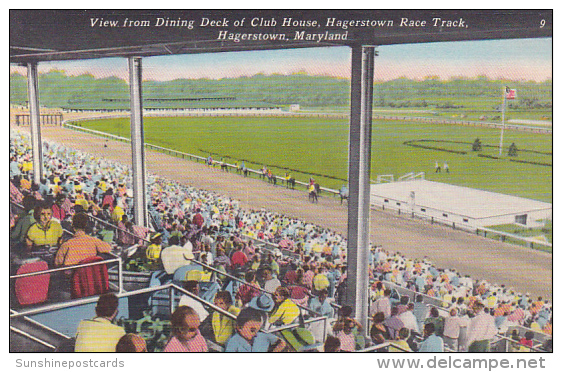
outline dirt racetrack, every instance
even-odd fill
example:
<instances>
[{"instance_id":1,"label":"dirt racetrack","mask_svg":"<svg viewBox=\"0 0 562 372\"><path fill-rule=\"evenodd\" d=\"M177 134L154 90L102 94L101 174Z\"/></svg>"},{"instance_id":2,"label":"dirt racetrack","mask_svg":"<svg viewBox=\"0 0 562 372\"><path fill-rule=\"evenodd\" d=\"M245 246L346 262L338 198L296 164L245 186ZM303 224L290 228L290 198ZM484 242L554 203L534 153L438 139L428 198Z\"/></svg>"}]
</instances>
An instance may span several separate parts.
<instances>
[{"instance_id":1,"label":"dirt racetrack","mask_svg":"<svg viewBox=\"0 0 562 372\"><path fill-rule=\"evenodd\" d=\"M487 280L491 283L504 284L521 292L552 299L552 254L488 239L444 226L436 225L387 212L371 210L371 241L382 246L389 251L400 252L411 258L422 258L426 256L439 267L457 269L460 273ZM152 151L146 151L146 162L148 171L195 187L220 193L238 199L245 208L263 208L298 218L347 235L347 204L340 205L340 199L323 193L318 204L311 204L303 190L289 190L282 186L274 186L256 177L245 178L235 173L225 173L218 168L210 168L201 163L181 159ZM42 127L42 137L86 152L131 165L130 144L108 140L59 127Z\"/></svg>"}]
</instances>

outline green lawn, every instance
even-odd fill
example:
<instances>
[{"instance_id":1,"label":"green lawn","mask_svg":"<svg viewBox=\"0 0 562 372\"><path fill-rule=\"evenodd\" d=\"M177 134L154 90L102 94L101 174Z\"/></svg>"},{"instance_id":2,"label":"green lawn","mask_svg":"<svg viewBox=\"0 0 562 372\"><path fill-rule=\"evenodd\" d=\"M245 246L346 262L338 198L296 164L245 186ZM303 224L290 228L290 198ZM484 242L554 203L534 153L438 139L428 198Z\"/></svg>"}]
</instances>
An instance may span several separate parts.
<instances>
[{"instance_id":1,"label":"green lawn","mask_svg":"<svg viewBox=\"0 0 562 372\"><path fill-rule=\"evenodd\" d=\"M395 179L408 172L426 172L426 179L510 194L543 201L552 202L552 166L548 166L513 162L506 156L509 145L514 142L520 151L517 160L552 164L552 135L506 130L504 136L504 155L499 159L484 158L471 151L471 144L478 136L484 146L482 155L497 156L500 133L498 129L465 126L395 121L377 121L373 124L372 165L371 180L382 174L393 174ZM245 159L247 167L258 168L265 164L274 169L275 174L284 175L285 167L301 171L292 173L298 180L307 181L310 174L323 186L339 188L347 178L348 136L348 120L323 118L213 117L149 118L145 118L145 142L206 157L211 152L216 160L224 156L226 161L232 162L236 159ZM80 122L82 126L127 137L130 129L129 118ZM466 155L404 145L406 140L455 151L467 151ZM434 162L448 162L452 173L434 174ZM531 150L536 152L526 152L520 150Z\"/></svg>"},{"instance_id":2,"label":"green lawn","mask_svg":"<svg viewBox=\"0 0 562 372\"><path fill-rule=\"evenodd\" d=\"M545 226L536 228L530 228L519 225L513 224L509 224L490 226L488 227L491 229L516 235L527 237L531 237L544 236L547 242L552 243L552 222L547 220Z\"/></svg>"}]
</instances>

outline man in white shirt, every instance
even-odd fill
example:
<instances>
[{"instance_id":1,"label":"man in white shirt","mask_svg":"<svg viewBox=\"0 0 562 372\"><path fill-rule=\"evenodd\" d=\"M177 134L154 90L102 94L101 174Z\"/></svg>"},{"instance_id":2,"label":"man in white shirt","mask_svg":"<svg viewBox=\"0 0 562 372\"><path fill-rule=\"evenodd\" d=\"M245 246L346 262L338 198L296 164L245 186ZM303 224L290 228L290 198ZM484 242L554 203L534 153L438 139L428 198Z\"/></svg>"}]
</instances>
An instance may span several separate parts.
<instances>
[{"instance_id":1,"label":"man in white shirt","mask_svg":"<svg viewBox=\"0 0 562 372\"><path fill-rule=\"evenodd\" d=\"M418 326L418 324L417 319L413 313L414 305L414 303L409 303L407 306L407 311L406 311L399 315L399 317L402 321L404 323L404 327L408 328L411 332L415 332L419 334L420 332Z\"/></svg>"},{"instance_id":2,"label":"man in white shirt","mask_svg":"<svg viewBox=\"0 0 562 372\"><path fill-rule=\"evenodd\" d=\"M469 275L465 275L465 276L460 278L459 281L460 285L469 289L469 290L471 293L473 289L473 285L474 285L472 280Z\"/></svg>"},{"instance_id":3,"label":"man in white shirt","mask_svg":"<svg viewBox=\"0 0 562 372\"><path fill-rule=\"evenodd\" d=\"M179 306L188 306L192 308L198 315L201 323L208 317L209 313L204 307L201 302L198 301L187 295L182 295L179 302ZM190 280L185 283L184 288L189 292L197 296L199 295L199 283L194 280Z\"/></svg>"},{"instance_id":4,"label":"man in white shirt","mask_svg":"<svg viewBox=\"0 0 562 372\"><path fill-rule=\"evenodd\" d=\"M389 318L391 314L391 305L390 300L391 290L389 289L385 289L384 293L384 297L381 298L374 302L371 309L371 316L379 312L383 312L385 315L385 319Z\"/></svg>"},{"instance_id":5,"label":"man in white shirt","mask_svg":"<svg viewBox=\"0 0 562 372\"><path fill-rule=\"evenodd\" d=\"M447 347L454 351L458 351L458 346L460 331L462 327L468 327L468 319L458 317L458 312L456 308L452 308L450 311L450 316L445 319L443 337L444 342Z\"/></svg>"},{"instance_id":6,"label":"man in white shirt","mask_svg":"<svg viewBox=\"0 0 562 372\"><path fill-rule=\"evenodd\" d=\"M272 274L272 270L268 268L267 268L263 270L263 278L265 282L264 284L264 288L267 292L271 293L275 292L277 288L281 286L281 282L276 278L274 278Z\"/></svg>"},{"instance_id":7,"label":"man in white shirt","mask_svg":"<svg viewBox=\"0 0 562 372\"><path fill-rule=\"evenodd\" d=\"M487 314L484 310L484 305L480 302L478 302L472 306L476 316L470 320L467 332L467 343L469 346L468 352L488 352L490 340L497 334L497 330L494 319L491 315Z\"/></svg>"}]
</instances>

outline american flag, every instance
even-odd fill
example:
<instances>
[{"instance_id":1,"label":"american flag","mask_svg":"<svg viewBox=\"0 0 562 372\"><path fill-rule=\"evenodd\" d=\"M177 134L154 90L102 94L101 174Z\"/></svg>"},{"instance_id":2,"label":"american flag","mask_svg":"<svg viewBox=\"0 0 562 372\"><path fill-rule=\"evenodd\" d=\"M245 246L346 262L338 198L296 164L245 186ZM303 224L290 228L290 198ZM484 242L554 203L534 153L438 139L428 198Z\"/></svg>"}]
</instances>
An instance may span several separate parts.
<instances>
[{"instance_id":1,"label":"american flag","mask_svg":"<svg viewBox=\"0 0 562 372\"><path fill-rule=\"evenodd\" d=\"M505 94L505 99L509 100L513 100L517 98L516 91L515 89L511 89L508 87L506 87Z\"/></svg>"}]
</instances>

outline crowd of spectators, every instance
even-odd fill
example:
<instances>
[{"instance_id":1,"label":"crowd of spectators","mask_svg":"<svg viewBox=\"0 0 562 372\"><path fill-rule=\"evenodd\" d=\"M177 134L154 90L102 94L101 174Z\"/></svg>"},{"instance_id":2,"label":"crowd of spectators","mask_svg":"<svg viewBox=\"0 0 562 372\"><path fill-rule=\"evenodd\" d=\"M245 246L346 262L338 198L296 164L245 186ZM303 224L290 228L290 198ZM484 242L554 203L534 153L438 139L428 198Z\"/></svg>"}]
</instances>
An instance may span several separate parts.
<instances>
[{"instance_id":1,"label":"crowd of spectators","mask_svg":"<svg viewBox=\"0 0 562 372\"><path fill-rule=\"evenodd\" d=\"M139 269L162 269L166 250L183 249L186 256L245 280L243 284L220 289L214 296L213 303L231 316L206 308L191 297L184 296L171 318L172 335L164 351L207 351L205 337L229 351L279 351L291 347L282 338L263 332L263 328L299 323L307 316L325 316L329 319L328 336L325 340L312 329L317 341L322 341L324 351L353 351L392 341L389 351L485 351L490 349L490 341L499 333L504 333L513 326L524 326L531 330L521 339L515 333L508 336L518 341L519 351L528 351L533 345L533 331L552 335L552 305L547 301L459 273L453 269L438 268L427 259L410 259L397 252L388 252L382 247L371 247L369 271L372 285L370 289L370 324L363 325L351 316L353 309L343 305L346 289L346 240L342 235L299 219L270 211L241 208L238 201L217 193L193 188L152 174L147 175L151 229L133 225L132 178L128 167L101 157L83 153L49 141L43 141L44 175L39 185L31 181L31 149L26 135L15 132L10 137L10 200L23 206L23 210L10 209L10 247L13 260L28 255L43 246L56 248L55 266L67 266L117 247L123 248L138 244L140 257L147 264ZM115 301L101 296L94 321L80 323L76 351L82 350L84 334L95 333L89 328L106 327L111 328L112 344L122 351L144 351L146 347L139 337L109 327L114 315L110 313ZM199 295L198 280L187 280L185 288L195 296ZM92 230L85 215L115 225L117 229L102 223ZM409 290L416 296L398 296L397 287ZM74 231L74 236L63 237L63 229ZM275 247L267 250L262 243Z\"/></svg>"}]
</instances>

